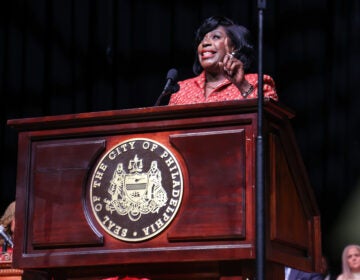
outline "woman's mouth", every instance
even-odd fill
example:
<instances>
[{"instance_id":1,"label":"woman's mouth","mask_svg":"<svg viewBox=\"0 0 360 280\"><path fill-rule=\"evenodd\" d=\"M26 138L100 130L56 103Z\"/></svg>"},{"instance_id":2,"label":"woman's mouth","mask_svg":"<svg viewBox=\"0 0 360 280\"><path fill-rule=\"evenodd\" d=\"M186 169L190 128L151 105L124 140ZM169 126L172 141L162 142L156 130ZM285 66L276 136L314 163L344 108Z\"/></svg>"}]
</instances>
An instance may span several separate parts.
<instances>
[{"instance_id":1,"label":"woman's mouth","mask_svg":"<svg viewBox=\"0 0 360 280\"><path fill-rule=\"evenodd\" d=\"M214 57L215 52L213 51L205 51L201 52L201 58L204 59L210 58Z\"/></svg>"}]
</instances>

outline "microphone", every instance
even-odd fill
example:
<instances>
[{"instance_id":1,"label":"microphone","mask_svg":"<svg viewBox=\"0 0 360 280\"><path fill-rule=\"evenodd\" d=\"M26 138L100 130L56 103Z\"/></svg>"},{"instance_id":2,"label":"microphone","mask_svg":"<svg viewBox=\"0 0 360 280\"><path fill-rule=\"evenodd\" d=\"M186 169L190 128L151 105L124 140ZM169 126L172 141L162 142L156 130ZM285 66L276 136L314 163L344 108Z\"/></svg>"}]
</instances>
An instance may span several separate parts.
<instances>
[{"instance_id":1,"label":"microphone","mask_svg":"<svg viewBox=\"0 0 360 280\"><path fill-rule=\"evenodd\" d=\"M161 100L165 95L172 94L178 91L180 88L177 82L178 76L178 71L175 69L173 68L169 70L167 74L167 80L164 88L161 94L157 100L155 104L155 106L158 106Z\"/></svg>"},{"instance_id":2,"label":"microphone","mask_svg":"<svg viewBox=\"0 0 360 280\"><path fill-rule=\"evenodd\" d=\"M165 86L163 90L163 94L166 93L170 93L171 87L174 83L175 85L177 81L178 71L175 69L173 68L169 70L167 74L167 81Z\"/></svg>"},{"instance_id":3,"label":"microphone","mask_svg":"<svg viewBox=\"0 0 360 280\"><path fill-rule=\"evenodd\" d=\"M0 226L0 235L4 238L5 242L11 246L12 248L14 245L10 236L6 233L5 229L1 224Z\"/></svg>"}]
</instances>

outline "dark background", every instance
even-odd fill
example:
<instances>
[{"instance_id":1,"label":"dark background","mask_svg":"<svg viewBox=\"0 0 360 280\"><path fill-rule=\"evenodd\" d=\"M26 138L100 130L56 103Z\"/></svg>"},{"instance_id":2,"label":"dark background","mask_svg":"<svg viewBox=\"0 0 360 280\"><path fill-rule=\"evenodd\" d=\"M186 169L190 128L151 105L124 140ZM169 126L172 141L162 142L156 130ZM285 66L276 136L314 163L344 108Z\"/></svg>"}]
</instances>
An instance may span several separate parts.
<instances>
[{"instance_id":1,"label":"dark background","mask_svg":"<svg viewBox=\"0 0 360 280\"><path fill-rule=\"evenodd\" d=\"M17 149L17 134L5 124L8 119L152 106L164 87L167 70L174 67L178 69L180 80L193 76L191 69L194 56L193 40L195 31L203 19L211 15L225 15L246 26L252 31L256 45L258 26L257 0L157 1L153 0L13 0L0 2L0 113L1 117L0 134L1 163L0 176L0 204L2 212L15 197ZM317 198L322 217L323 247L324 254L328 256L332 270L337 274L340 269L340 253L347 243L360 243L360 163L359 121L360 117L360 95L357 87L360 77L360 0L268 0L264 16L264 71L275 79L280 100L297 113L293 123L297 140Z\"/></svg>"}]
</instances>

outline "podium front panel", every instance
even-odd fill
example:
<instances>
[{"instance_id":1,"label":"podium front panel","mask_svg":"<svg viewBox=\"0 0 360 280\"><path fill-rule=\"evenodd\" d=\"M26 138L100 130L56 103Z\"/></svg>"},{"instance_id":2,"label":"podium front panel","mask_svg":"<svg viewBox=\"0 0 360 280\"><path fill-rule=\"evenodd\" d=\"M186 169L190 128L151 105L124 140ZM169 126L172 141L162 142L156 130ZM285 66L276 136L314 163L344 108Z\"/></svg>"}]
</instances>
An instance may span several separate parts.
<instances>
[{"instance_id":1,"label":"podium front panel","mask_svg":"<svg viewBox=\"0 0 360 280\"><path fill-rule=\"evenodd\" d=\"M248 210L246 205L253 205L253 173L255 114L241 114L194 116L181 119L153 119L147 111L148 116L138 120L129 119L105 124L99 121L90 126L65 126L60 120L46 129L33 129L19 133L19 178L17 194L20 209L24 210L19 218L25 221L25 228L17 233L24 251L18 254L15 262L22 268L96 265L112 265L120 263L157 262L184 262L196 259L200 261L229 260L254 257L254 219L253 206ZM158 178L150 173L153 162L157 167ZM178 193L180 186L176 177L179 172L181 180L181 198ZM114 179L119 165L123 173ZM172 167L172 161L177 161L178 166ZM85 253L87 258L78 258ZM170 170L176 167L176 173ZM140 115L145 113L138 109Z\"/></svg>"}]
</instances>

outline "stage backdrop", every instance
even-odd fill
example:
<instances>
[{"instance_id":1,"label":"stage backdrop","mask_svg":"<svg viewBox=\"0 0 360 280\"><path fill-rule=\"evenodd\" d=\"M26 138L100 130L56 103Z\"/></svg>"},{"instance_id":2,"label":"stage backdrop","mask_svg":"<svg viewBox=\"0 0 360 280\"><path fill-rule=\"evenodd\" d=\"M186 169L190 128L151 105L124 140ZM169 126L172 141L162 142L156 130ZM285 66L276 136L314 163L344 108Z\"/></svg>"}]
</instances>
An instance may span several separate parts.
<instances>
[{"instance_id":1,"label":"stage backdrop","mask_svg":"<svg viewBox=\"0 0 360 280\"><path fill-rule=\"evenodd\" d=\"M171 68L178 68L180 80L190 77L194 53L193 39L195 30L203 19L211 15L225 15L246 26L251 30L256 44L258 27L257 0L213 0L201 1L175 0L169 1L149 0L14 0L1 2L0 8L0 75L1 111L0 141L1 157L0 182L0 204L2 212L15 197L17 138L16 132L6 126L6 119L153 106L165 83L166 73ZM324 251L335 268L339 270L341 249L348 243L360 243L358 209L360 198L360 142L358 130L360 126L360 95L357 87L360 76L360 2L356 0L292 0L269 0L264 15L264 72L273 76L276 82L280 100L298 113L293 123L297 138L322 214ZM349 224L358 229L354 237L347 228Z\"/></svg>"}]
</instances>

